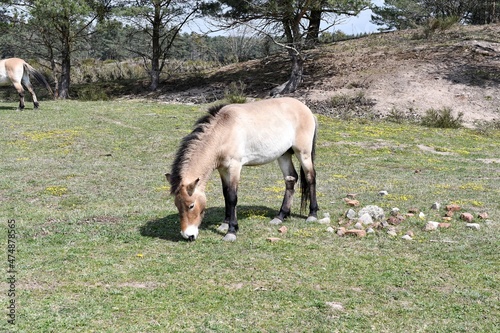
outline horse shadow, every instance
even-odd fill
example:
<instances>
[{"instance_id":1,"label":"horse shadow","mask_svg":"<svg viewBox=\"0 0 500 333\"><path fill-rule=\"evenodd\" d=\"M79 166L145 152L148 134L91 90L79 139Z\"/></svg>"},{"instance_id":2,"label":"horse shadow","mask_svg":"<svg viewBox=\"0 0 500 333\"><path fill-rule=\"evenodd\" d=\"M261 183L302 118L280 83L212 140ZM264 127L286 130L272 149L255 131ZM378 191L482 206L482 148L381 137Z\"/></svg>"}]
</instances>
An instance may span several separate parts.
<instances>
[{"instance_id":1,"label":"horse shadow","mask_svg":"<svg viewBox=\"0 0 500 333\"><path fill-rule=\"evenodd\" d=\"M145 224L139 227L140 235L146 237L157 238L174 242L185 241L180 234L179 216L176 212L175 214L170 214L164 217L147 221ZM221 235L221 236L225 235L225 232L220 231L214 226L218 226L223 222L225 213L224 207L211 207L206 210L205 216L200 227L200 230L208 230ZM238 206L238 221L242 221L258 213L259 216L265 216L270 220L276 216L277 210L262 206Z\"/></svg>"}]
</instances>

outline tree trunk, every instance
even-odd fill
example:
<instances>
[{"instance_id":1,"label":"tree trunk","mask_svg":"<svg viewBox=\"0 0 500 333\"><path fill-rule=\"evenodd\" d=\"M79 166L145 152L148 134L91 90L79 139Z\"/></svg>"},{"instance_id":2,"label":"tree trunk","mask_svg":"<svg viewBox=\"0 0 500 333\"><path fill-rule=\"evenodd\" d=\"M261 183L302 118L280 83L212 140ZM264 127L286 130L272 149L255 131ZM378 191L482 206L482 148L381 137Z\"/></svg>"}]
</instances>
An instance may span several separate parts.
<instances>
[{"instance_id":1,"label":"tree trunk","mask_svg":"<svg viewBox=\"0 0 500 333\"><path fill-rule=\"evenodd\" d=\"M65 24L61 26L63 38L62 40L63 42L62 49L63 47L61 58L61 77L59 85L59 92L58 97L61 99L65 99L69 98L70 81L71 61L71 46L70 37L69 18L67 21L67 25Z\"/></svg>"},{"instance_id":2,"label":"tree trunk","mask_svg":"<svg viewBox=\"0 0 500 333\"><path fill-rule=\"evenodd\" d=\"M294 93L303 79L304 60L301 54L297 54L294 52L290 52L290 56L292 63L291 68L291 72L289 80L285 83L273 89L270 93L271 96L276 96L282 94Z\"/></svg>"},{"instance_id":3,"label":"tree trunk","mask_svg":"<svg viewBox=\"0 0 500 333\"><path fill-rule=\"evenodd\" d=\"M151 67L151 71L150 73L151 83L149 88L152 92L158 89L160 78L160 57L161 53L160 40L161 17L161 2L153 1L154 9L154 15L152 25L153 25L152 38L152 48Z\"/></svg>"},{"instance_id":4,"label":"tree trunk","mask_svg":"<svg viewBox=\"0 0 500 333\"><path fill-rule=\"evenodd\" d=\"M312 47L318 43L319 41L319 35L321 19L321 14L322 14L321 10L311 10L307 32L306 39L306 46L308 47Z\"/></svg>"}]
</instances>

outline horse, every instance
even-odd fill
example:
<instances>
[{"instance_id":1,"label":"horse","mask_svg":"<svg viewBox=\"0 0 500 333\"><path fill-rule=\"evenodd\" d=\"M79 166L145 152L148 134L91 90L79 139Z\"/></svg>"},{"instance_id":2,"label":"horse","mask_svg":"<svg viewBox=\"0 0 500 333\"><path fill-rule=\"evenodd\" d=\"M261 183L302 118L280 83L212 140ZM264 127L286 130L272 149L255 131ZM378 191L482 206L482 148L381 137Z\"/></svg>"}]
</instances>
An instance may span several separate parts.
<instances>
[{"instance_id":1,"label":"horse","mask_svg":"<svg viewBox=\"0 0 500 333\"><path fill-rule=\"evenodd\" d=\"M298 181L298 176L292 161L292 155L296 156L300 163L301 214L309 201L309 213L306 221L317 221L318 206L316 196L316 173L314 164L317 127L317 119L306 105L294 98L282 97L241 104L218 105L209 109L207 114L197 121L191 133L182 139L171 167L171 172L164 175L171 186L170 193L175 197L174 201L179 213L181 233L183 238L192 241L196 240L206 207L205 187L213 171L217 169L220 176L225 204L225 217L220 229L225 231L227 225L227 233L222 240L235 242L238 225L236 210L240 173L243 166L258 166L277 160L285 181L285 193L279 213L269 222L274 225L280 224L290 215L295 185Z\"/></svg>"},{"instance_id":2,"label":"horse","mask_svg":"<svg viewBox=\"0 0 500 333\"><path fill-rule=\"evenodd\" d=\"M0 85L8 85L10 81L16 89L20 97L19 110L23 110L25 106L24 101L24 96L25 92L23 86L24 85L32 95L33 104L35 109L39 108L39 103L29 78L29 74L33 75L39 82L45 86L51 95L53 95L52 89L43 76L43 75L22 59L16 58L8 58L0 60Z\"/></svg>"}]
</instances>

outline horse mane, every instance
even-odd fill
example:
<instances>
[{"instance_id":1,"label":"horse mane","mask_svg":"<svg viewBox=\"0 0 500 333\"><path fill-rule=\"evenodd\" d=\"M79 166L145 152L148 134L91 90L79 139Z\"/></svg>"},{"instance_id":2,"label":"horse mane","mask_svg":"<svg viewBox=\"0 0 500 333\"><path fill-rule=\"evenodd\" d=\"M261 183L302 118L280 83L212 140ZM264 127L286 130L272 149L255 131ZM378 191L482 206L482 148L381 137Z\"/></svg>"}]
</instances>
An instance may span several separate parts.
<instances>
[{"instance_id":1,"label":"horse mane","mask_svg":"<svg viewBox=\"0 0 500 333\"><path fill-rule=\"evenodd\" d=\"M202 137L208 127L215 122L214 120L219 112L226 104L220 104L211 107L206 114L197 120L191 133L183 138L172 165L170 178L171 188L171 194L176 194L180 187L182 180L181 174L185 166L188 164L193 147L200 143L202 141Z\"/></svg>"}]
</instances>

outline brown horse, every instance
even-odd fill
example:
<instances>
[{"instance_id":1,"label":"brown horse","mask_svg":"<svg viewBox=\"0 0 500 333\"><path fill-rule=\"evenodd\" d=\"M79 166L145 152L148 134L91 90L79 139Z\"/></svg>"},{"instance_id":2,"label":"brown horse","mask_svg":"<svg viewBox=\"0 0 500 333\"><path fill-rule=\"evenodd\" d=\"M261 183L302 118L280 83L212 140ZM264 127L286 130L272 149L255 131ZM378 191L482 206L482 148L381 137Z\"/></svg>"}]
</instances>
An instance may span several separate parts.
<instances>
[{"instance_id":1,"label":"brown horse","mask_svg":"<svg viewBox=\"0 0 500 333\"><path fill-rule=\"evenodd\" d=\"M175 196L175 203L180 215L181 236L191 241L197 238L206 206L205 187L213 171L217 169L220 174L225 202L225 217L223 225L227 224L227 233L223 240L235 241L238 228L236 212L238 184L242 167L261 165L277 160L285 180L285 192L281 209L271 223L277 225L290 215L295 185L299 178L292 162L292 155L296 155L301 165L300 171L302 199L301 210L309 203L308 221L316 220L318 208L316 196L316 175L314 166L315 144L317 128L316 118L307 106L294 98L275 98L244 104L233 104L211 108L207 115L198 120L192 133L184 138L174 160L171 173L166 175L171 187L171 194Z\"/></svg>"},{"instance_id":2,"label":"brown horse","mask_svg":"<svg viewBox=\"0 0 500 333\"><path fill-rule=\"evenodd\" d=\"M53 95L52 89L41 73L40 73L22 59L16 58L10 58L6 59L0 60L0 85L6 85L10 82L15 86L20 98L19 109L23 110L25 106L24 101L24 96L25 92L23 86L27 88L30 93L31 93L35 109L39 107L39 103L29 78L29 74L33 75L37 80L47 88L51 95Z\"/></svg>"}]
</instances>

